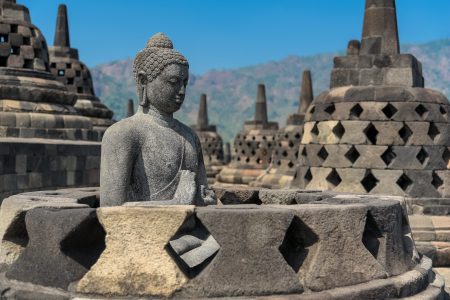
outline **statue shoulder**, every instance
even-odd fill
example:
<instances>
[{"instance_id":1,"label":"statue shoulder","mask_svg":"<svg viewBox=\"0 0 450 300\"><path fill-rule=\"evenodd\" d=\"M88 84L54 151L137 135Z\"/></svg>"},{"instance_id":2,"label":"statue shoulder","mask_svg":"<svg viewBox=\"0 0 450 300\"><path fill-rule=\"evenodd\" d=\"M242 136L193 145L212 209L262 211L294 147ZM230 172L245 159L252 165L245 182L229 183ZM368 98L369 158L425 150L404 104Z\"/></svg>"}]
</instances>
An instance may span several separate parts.
<instances>
[{"instance_id":1,"label":"statue shoulder","mask_svg":"<svg viewBox=\"0 0 450 300\"><path fill-rule=\"evenodd\" d=\"M192 128L177 120L178 124L182 131L194 141L199 143L199 139L196 133Z\"/></svg>"},{"instance_id":2,"label":"statue shoulder","mask_svg":"<svg viewBox=\"0 0 450 300\"><path fill-rule=\"evenodd\" d=\"M131 117L119 121L110 126L105 132L103 138L103 142L108 141L114 141L114 143L126 142L130 142L138 136L139 132L139 127L133 117Z\"/></svg>"}]
</instances>

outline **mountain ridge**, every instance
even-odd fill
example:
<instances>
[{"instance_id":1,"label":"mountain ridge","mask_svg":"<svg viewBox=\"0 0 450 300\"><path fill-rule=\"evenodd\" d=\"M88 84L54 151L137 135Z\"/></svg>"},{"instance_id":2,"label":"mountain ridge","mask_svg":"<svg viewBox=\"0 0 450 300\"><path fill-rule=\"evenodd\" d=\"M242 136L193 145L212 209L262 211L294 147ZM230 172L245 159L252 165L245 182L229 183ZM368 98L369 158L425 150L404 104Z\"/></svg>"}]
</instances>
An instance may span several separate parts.
<instances>
[{"instance_id":1,"label":"mountain ridge","mask_svg":"<svg viewBox=\"0 0 450 300\"><path fill-rule=\"evenodd\" d=\"M342 55L344 51L306 56L290 55L283 59L235 69L212 70L200 75L191 74L187 91L185 103L176 117L188 124L195 124L200 96L203 92L208 95L209 123L217 125L219 132L226 141L231 141L242 126L245 121L253 118L257 84L265 83L268 102L268 111L270 120L278 121L282 127L288 115L296 111L299 103L301 73L306 69L310 69L312 73L314 92L315 96L328 89L333 60L335 55ZM129 98L137 100L136 90L132 73L132 58L118 60L91 68L97 96L115 112L115 118L120 119L124 117L126 110L126 103ZM402 53L410 53L416 56L422 63L426 86L440 91L450 97L450 39L444 39L421 44L402 45Z\"/></svg>"}]
</instances>

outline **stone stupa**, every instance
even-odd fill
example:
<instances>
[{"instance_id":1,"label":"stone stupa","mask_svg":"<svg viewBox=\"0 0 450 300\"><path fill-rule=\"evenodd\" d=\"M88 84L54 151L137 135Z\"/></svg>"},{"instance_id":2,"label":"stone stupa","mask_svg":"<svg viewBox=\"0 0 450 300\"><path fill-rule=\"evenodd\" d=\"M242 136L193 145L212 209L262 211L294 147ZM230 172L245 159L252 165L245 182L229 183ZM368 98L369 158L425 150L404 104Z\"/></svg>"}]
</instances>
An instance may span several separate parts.
<instances>
[{"instance_id":1,"label":"stone stupa","mask_svg":"<svg viewBox=\"0 0 450 300\"><path fill-rule=\"evenodd\" d=\"M70 41L69 29L67 11L66 5L60 4L58 10L56 28L53 47L49 48L50 62L50 70L59 82L64 83L69 91L77 95L77 101L74 106L77 111L82 115L89 117L93 125L93 127L101 136L107 128L115 122L112 120L113 112L107 106L103 104L95 94L92 77L90 71L85 64L79 60L78 49L71 48Z\"/></svg>"},{"instance_id":2,"label":"stone stupa","mask_svg":"<svg viewBox=\"0 0 450 300\"><path fill-rule=\"evenodd\" d=\"M0 199L18 192L49 188L73 187L99 184L100 134L92 128L92 124L89 118L79 115L74 106L77 96L70 91L50 73L48 48L46 41L40 30L32 24L28 8L13 1L1 0L0 5L0 145L2 156Z\"/></svg>"},{"instance_id":3,"label":"stone stupa","mask_svg":"<svg viewBox=\"0 0 450 300\"><path fill-rule=\"evenodd\" d=\"M208 120L207 99L207 94L201 94L197 123L195 126L191 126L199 137L202 149L203 157L209 184L213 184L217 175L223 167L223 161L224 157L222 137L217 133L216 125L210 125Z\"/></svg>"},{"instance_id":4,"label":"stone stupa","mask_svg":"<svg viewBox=\"0 0 450 300\"><path fill-rule=\"evenodd\" d=\"M232 157L230 164L222 169L222 171L216 176L217 183L226 184L242 184L247 185L261 175L270 164L272 151L274 147L276 134L278 130L278 122L268 122L267 108L267 104L265 88L264 84L258 84L255 114L254 120L246 121L242 130L237 135L234 141Z\"/></svg>"},{"instance_id":5,"label":"stone stupa","mask_svg":"<svg viewBox=\"0 0 450 300\"><path fill-rule=\"evenodd\" d=\"M130 98L127 102L127 107L126 116L127 118L133 116L135 114L134 107L134 101L131 99Z\"/></svg>"},{"instance_id":6,"label":"stone stupa","mask_svg":"<svg viewBox=\"0 0 450 300\"><path fill-rule=\"evenodd\" d=\"M367 0L366 4L362 40L360 45L357 41L350 42L347 56L336 57L331 75L331 90L320 95L315 99L306 118L300 152L300 165L293 186L308 189L327 189L339 192L346 192L396 195L406 197L411 213L426 214L410 216L414 236L420 249L435 259L435 264L450 263L450 235L446 229L450 224L450 218L428 216L435 214L446 214L449 210L450 183L449 158L449 101L442 93L424 87L421 63L411 54L400 54L395 0L383 1ZM439 257L439 251L434 251L432 247L445 248L445 257Z\"/></svg>"},{"instance_id":7,"label":"stone stupa","mask_svg":"<svg viewBox=\"0 0 450 300\"><path fill-rule=\"evenodd\" d=\"M271 161L269 168L253 182L249 185L276 189L289 187L295 174L298 163L298 151L303 131L303 123L306 111L313 99L313 92L311 76L311 72L307 69L303 74L302 80L300 100L298 111L288 117L285 127L281 128L277 133Z\"/></svg>"}]
</instances>

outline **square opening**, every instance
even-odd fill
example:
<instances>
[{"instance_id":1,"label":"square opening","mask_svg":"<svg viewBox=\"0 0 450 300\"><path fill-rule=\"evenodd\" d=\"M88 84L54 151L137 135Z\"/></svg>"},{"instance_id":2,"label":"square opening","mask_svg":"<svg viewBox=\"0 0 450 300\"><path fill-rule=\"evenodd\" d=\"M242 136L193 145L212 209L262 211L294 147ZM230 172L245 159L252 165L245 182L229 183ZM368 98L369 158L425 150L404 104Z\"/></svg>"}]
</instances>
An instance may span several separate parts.
<instances>
[{"instance_id":1,"label":"square opening","mask_svg":"<svg viewBox=\"0 0 450 300\"><path fill-rule=\"evenodd\" d=\"M20 47L14 46L12 46L11 49L11 54L18 55L20 55Z\"/></svg>"},{"instance_id":2,"label":"square opening","mask_svg":"<svg viewBox=\"0 0 450 300\"><path fill-rule=\"evenodd\" d=\"M67 84L72 85L74 84L74 78L67 78Z\"/></svg>"},{"instance_id":3,"label":"square opening","mask_svg":"<svg viewBox=\"0 0 450 300\"><path fill-rule=\"evenodd\" d=\"M6 34L0 34L0 43L7 43L8 41L8 35Z\"/></svg>"},{"instance_id":4,"label":"square opening","mask_svg":"<svg viewBox=\"0 0 450 300\"><path fill-rule=\"evenodd\" d=\"M11 24L11 33L18 33L18 25L16 24Z\"/></svg>"},{"instance_id":5,"label":"square opening","mask_svg":"<svg viewBox=\"0 0 450 300\"><path fill-rule=\"evenodd\" d=\"M31 45L31 42L30 37L23 37L23 44L26 45Z\"/></svg>"},{"instance_id":6,"label":"square opening","mask_svg":"<svg viewBox=\"0 0 450 300\"><path fill-rule=\"evenodd\" d=\"M64 76L65 74L65 70L61 69L59 69L58 72L58 76Z\"/></svg>"},{"instance_id":7,"label":"square opening","mask_svg":"<svg viewBox=\"0 0 450 300\"><path fill-rule=\"evenodd\" d=\"M29 69L33 69L33 60L31 59L25 59L24 62L24 68Z\"/></svg>"},{"instance_id":8,"label":"square opening","mask_svg":"<svg viewBox=\"0 0 450 300\"><path fill-rule=\"evenodd\" d=\"M84 91L83 87L77 87L77 93L83 93Z\"/></svg>"}]
</instances>

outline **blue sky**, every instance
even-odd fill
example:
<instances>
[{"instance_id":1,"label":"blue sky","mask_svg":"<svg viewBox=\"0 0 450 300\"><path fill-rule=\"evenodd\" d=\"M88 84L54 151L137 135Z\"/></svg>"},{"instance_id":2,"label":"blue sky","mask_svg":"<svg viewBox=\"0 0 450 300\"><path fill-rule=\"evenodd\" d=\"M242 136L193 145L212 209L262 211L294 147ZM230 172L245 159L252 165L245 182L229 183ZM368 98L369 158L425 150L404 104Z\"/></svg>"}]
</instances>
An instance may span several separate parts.
<instances>
[{"instance_id":1,"label":"blue sky","mask_svg":"<svg viewBox=\"0 0 450 300\"><path fill-rule=\"evenodd\" d=\"M91 67L102 63L134 56L137 51L144 47L148 38L157 31L165 32L174 42L175 47L189 59L192 72L199 74L211 69L224 69L246 66L283 58L289 55L309 55L334 51L344 49L348 40L361 37L364 0L170 0L130 0L124 1L86 0L17 0L17 2L26 5L30 10L33 23L42 30L49 44L53 43L54 31L58 4L65 3L68 7L72 47L79 48L81 59ZM437 39L450 38L450 0L397 0L397 5L401 43L425 42Z\"/></svg>"}]
</instances>

